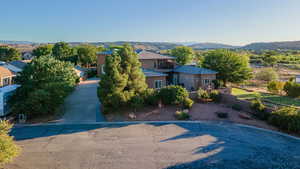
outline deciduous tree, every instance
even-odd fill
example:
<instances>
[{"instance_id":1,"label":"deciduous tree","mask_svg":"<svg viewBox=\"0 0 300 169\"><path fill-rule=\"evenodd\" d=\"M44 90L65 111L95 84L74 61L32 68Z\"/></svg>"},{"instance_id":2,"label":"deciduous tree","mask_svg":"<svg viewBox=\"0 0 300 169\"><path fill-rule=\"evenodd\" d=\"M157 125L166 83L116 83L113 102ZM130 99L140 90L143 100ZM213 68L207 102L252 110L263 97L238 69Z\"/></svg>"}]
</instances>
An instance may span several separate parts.
<instances>
[{"instance_id":1,"label":"deciduous tree","mask_svg":"<svg viewBox=\"0 0 300 169\"><path fill-rule=\"evenodd\" d=\"M227 82L231 82L236 83L241 82L250 78L252 74L249 65L249 60L248 56L240 54L237 53L226 49L219 49L217 50L211 51L207 53L203 62L203 67L214 70L218 72L217 77L224 82L225 87L227 83Z\"/></svg>"},{"instance_id":2,"label":"deciduous tree","mask_svg":"<svg viewBox=\"0 0 300 169\"><path fill-rule=\"evenodd\" d=\"M48 55L50 55L48 56L52 55L52 51L53 45L47 44L49 45L43 45L38 47L33 50L33 56L38 57Z\"/></svg>"},{"instance_id":3,"label":"deciduous tree","mask_svg":"<svg viewBox=\"0 0 300 169\"><path fill-rule=\"evenodd\" d=\"M15 60L21 60L21 55L19 51L15 48L6 46L0 46L0 61L4 61L7 62Z\"/></svg>"},{"instance_id":4,"label":"deciduous tree","mask_svg":"<svg viewBox=\"0 0 300 169\"><path fill-rule=\"evenodd\" d=\"M184 46L181 46L177 47L171 50L171 55L175 56L176 58L176 60L177 64L181 65L185 65L186 64L191 63L194 57L194 52L192 48Z\"/></svg>"}]
</instances>

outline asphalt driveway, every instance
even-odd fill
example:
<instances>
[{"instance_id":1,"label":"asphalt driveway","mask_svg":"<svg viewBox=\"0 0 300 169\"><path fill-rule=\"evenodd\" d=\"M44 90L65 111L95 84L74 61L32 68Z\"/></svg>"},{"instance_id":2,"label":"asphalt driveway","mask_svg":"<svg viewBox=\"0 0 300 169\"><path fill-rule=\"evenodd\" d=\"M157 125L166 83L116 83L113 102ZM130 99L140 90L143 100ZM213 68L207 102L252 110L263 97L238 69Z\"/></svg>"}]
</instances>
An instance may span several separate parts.
<instances>
[{"instance_id":1,"label":"asphalt driveway","mask_svg":"<svg viewBox=\"0 0 300 169\"><path fill-rule=\"evenodd\" d=\"M75 90L71 95L66 98L64 105L64 111L65 113L63 117L59 122L66 123L79 123L96 122L105 121L104 116L101 114L100 109L100 104L97 95L97 89L99 81L99 80L95 78L93 79L89 79L85 81L79 83Z\"/></svg>"},{"instance_id":2,"label":"asphalt driveway","mask_svg":"<svg viewBox=\"0 0 300 169\"><path fill-rule=\"evenodd\" d=\"M260 129L255 129L234 124L225 123L191 122L168 122L138 123L112 123L90 124L72 124L29 126L14 128L11 134L15 136L17 143L23 147L22 154L12 163L4 167L6 169L117 169L187 169L187 168L202 169L214 168L219 169L300 169L300 140L271 132L267 132Z\"/></svg>"}]
</instances>

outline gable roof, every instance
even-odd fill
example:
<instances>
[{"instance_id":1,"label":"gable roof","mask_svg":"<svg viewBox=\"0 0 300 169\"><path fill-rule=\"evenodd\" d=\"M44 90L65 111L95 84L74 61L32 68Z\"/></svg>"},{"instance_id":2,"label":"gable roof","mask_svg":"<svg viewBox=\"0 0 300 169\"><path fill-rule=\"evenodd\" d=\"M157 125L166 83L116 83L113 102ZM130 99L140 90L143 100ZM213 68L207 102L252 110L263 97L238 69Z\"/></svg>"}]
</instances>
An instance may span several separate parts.
<instances>
[{"instance_id":1,"label":"gable roof","mask_svg":"<svg viewBox=\"0 0 300 169\"><path fill-rule=\"evenodd\" d=\"M24 67L28 65L27 64L26 62L15 60L17 61L13 61L9 62L9 64L14 66L20 69L24 69Z\"/></svg>"},{"instance_id":2,"label":"gable roof","mask_svg":"<svg viewBox=\"0 0 300 169\"><path fill-rule=\"evenodd\" d=\"M3 77L14 76L14 73L5 67L4 66L0 66L0 77Z\"/></svg>"},{"instance_id":3,"label":"gable roof","mask_svg":"<svg viewBox=\"0 0 300 169\"><path fill-rule=\"evenodd\" d=\"M147 69L142 69L142 70L146 77L154 77L163 76L167 76L167 74L162 73Z\"/></svg>"},{"instance_id":4,"label":"gable roof","mask_svg":"<svg viewBox=\"0 0 300 169\"><path fill-rule=\"evenodd\" d=\"M194 66L186 65L182 65L184 66L178 66L172 71L180 73L193 74L217 74L218 72L208 69L198 67Z\"/></svg>"},{"instance_id":5,"label":"gable roof","mask_svg":"<svg viewBox=\"0 0 300 169\"><path fill-rule=\"evenodd\" d=\"M166 55L164 55L157 53L152 52L144 50L142 51L141 51L138 53L139 57L139 59L175 59L175 57Z\"/></svg>"}]
</instances>

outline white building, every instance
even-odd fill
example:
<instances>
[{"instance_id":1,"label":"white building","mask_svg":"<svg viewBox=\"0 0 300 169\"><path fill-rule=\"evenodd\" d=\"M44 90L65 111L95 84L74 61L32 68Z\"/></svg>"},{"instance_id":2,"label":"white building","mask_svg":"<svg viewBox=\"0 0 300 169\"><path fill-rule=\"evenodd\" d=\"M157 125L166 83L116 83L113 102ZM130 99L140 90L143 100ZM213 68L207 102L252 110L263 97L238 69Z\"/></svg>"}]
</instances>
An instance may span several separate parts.
<instances>
[{"instance_id":1,"label":"white building","mask_svg":"<svg viewBox=\"0 0 300 169\"><path fill-rule=\"evenodd\" d=\"M296 83L300 83L300 75L296 75Z\"/></svg>"},{"instance_id":2,"label":"white building","mask_svg":"<svg viewBox=\"0 0 300 169\"><path fill-rule=\"evenodd\" d=\"M0 117L3 116L7 115L8 111L9 113L8 100L9 98L13 93L20 85L11 85L7 86L0 88Z\"/></svg>"}]
</instances>

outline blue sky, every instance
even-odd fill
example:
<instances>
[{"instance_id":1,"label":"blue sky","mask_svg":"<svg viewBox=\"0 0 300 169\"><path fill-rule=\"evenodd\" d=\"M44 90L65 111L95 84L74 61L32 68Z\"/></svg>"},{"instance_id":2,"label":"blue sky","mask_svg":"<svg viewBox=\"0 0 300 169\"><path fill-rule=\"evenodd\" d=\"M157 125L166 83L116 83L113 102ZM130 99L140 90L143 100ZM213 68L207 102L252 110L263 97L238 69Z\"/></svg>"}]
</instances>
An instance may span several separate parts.
<instances>
[{"instance_id":1,"label":"blue sky","mask_svg":"<svg viewBox=\"0 0 300 169\"><path fill-rule=\"evenodd\" d=\"M215 42L226 43L236 45L241 45L252 42L271 41L279 41L300 40L300 0L3 0L0 5L0 40L23 40L39 42L74 41L117 41L121 40L134 41L187 42L185 41L208 42Z\"/></svg>"}]
</instances>

